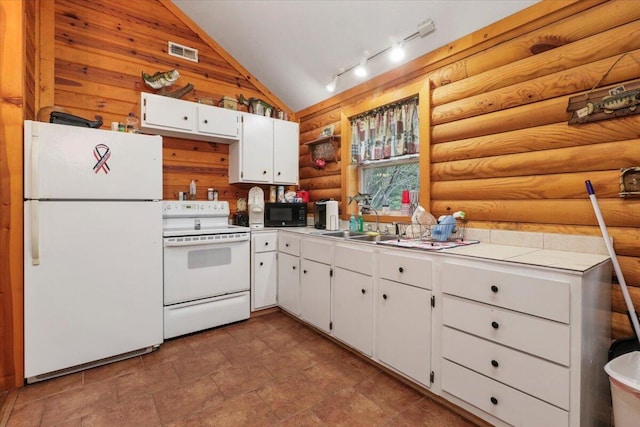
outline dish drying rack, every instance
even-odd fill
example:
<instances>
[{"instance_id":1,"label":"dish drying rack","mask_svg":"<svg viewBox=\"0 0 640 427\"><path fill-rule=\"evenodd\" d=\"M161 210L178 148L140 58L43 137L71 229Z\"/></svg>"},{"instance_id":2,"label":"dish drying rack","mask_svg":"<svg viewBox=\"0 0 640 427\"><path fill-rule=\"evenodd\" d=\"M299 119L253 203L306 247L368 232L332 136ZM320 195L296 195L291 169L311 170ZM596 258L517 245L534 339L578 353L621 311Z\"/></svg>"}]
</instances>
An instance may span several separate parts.
<instances>
[{"instance_id":1,"label":"dish drying rack","mask_svg":"<svg viewBox=\"0 0 640 427\"><path fill-rule=\"evenodd\" d=\"M401 239L414 240L429 242L464 241L467 224L467 220L456 220L456 222L451 224L444 224L424 225L419 223L396 223L396 230L397 234Z\"/></svg>"}]
</instances>

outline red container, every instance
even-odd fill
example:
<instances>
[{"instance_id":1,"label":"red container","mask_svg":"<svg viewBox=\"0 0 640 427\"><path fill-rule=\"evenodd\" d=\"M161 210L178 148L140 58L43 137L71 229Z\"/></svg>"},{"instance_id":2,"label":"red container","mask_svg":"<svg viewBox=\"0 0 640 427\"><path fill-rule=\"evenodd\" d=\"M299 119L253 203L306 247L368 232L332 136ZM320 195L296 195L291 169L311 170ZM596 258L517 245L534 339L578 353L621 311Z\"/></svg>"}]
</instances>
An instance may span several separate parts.
<instances>
[{"instance_id":1,"label":"red container","mask_svg":"<svg viewBox=\"0 0 640 427\"><path fill-rule=\"evenodd\" d=\"M296 197L302 199L302 200L304 203L308 203L309 201L309 192L306 190L300 190L296 192Z\"/></svg>"},{"instance_id":2,"label":"red container","mask_svg":"<svg viewBox=\"0 0 640 427\"><path fill-rule=\"evenodd\" d=\"M401 203L406 204L410 203L410 195L409 190L403 190L402 193L402 199Z\"/></svg>"}]
</instances>

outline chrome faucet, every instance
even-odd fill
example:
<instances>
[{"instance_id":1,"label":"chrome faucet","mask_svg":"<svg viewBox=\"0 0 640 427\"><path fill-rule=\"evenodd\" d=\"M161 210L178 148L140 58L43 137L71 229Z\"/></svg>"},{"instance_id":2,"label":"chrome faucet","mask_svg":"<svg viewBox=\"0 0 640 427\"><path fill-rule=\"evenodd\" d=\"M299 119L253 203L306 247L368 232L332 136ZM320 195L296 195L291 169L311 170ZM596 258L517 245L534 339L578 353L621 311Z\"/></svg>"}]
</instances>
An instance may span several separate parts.
<instances>
[{"instance_id":1,"label":"chrome faucet","mask_svg":"<svg viewBox=\"0 0 640 427\"><path fill-rule=\"evenodd\" d=\"M376 216L376 230L374 230L378 233L380 233L379 220L379 215L377 210L370 205L368 204L363 204L361 208L373 210Z\"/></svg>"}]
</instances>

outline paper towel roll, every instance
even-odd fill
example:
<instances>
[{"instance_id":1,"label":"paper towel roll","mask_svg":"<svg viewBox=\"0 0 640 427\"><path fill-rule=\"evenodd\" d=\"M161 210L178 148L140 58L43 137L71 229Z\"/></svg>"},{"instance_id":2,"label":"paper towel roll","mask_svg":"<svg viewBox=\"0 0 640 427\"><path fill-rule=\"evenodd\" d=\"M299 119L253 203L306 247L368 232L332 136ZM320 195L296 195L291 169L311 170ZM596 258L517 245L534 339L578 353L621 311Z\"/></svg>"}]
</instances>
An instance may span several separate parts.
<instances>
[{"instance_id":1,"label":"paper towel roll","mask_svg":"<svg viewBox=\"0 0 640 427\"><path fill-rule=\"evenodd\" d=\"M339 216L338 201L331 200L326 202L326 230L331 231L339 230Z\"/></svg>"}]
</instances>

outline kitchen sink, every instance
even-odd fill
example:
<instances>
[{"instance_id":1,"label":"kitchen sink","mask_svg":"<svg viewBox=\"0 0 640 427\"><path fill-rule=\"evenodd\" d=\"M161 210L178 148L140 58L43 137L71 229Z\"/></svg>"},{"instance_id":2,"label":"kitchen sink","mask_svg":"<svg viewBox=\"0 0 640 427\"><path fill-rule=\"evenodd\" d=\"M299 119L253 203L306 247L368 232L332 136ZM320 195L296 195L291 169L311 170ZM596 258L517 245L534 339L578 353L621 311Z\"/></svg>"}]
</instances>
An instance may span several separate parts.
<instances>
[{"instance_id":1,"label":"kitchen sink","mask_svg":"<svg viewBox=\"0 0 640 427\"><path fill-rule=\"evenodd\" d=\"M356 241L377 242L381 241L398 240L398 236L394 235L388 235L380 234L376 235L362 234L363 235L349 236L348 239Z\"/></svg>"},{"instance_id":2,"label":"kitchen sink","mask_svg":"<svg viewBox=\"0 0 640 427\"><path fill-rule=\"evenodd\" d=\"M340 230L338 231L320 232L316 234L318 234L322 236L330 237L347 238L353 238L363 236L367 236L367 233L363 232L359 232L347 230Z\"/></svg>"},{"instance_id":3,"label":"kitchen sink","mask_svg":"<svg viewBox=\"0 0 640 427\"><path fill-rule=\"evenodd\" d=\"M393 235L386 235L384 234L372 235L366 232L359 232L347 230L338 230L340 231L320 232L316 234L327 237L341 238L355 241L368 242L374 242L393 240L397 240L399 236Z\"/></svg>"}]
</instances>

